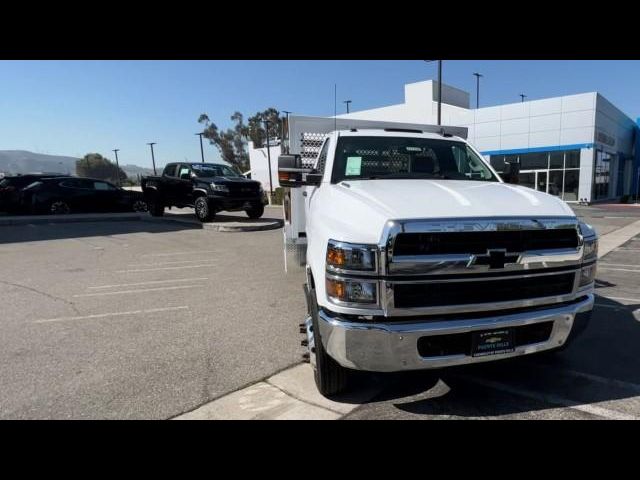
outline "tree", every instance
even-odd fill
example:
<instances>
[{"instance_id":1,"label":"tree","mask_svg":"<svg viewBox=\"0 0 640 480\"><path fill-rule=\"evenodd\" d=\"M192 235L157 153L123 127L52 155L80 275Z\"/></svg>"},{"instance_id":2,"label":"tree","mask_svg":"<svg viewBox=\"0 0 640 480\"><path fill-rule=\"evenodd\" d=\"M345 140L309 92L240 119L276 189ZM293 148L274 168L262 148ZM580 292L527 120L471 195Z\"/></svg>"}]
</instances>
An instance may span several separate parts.
<instances>
[{"instance_id":1,"label":"tree","mask_svg":"<svg viewBox=\"0 0 640 480\"><path fill-rule=\"evenodd\" d=\"M88 177L111 181L112 182L118 184L118 174L120 182L125 182L127 179L127 175L121 168L117 169L116 165L109 160L98 153L88 153L83 158L76 161L76 174L81 177Z\"/></svg>"},{"instance_id":2,"label":"tree","mask_svg":"<svg viewBox=\"0 0 640 480\"><path fill-rule=\"evenodd\" d=\"M197 121L204 126L204 137L217 147L223 159L230 164L243 171L249 169L249 157L246 147L247 141L251 140L256 148L260 148L266 144L267 133L264 127L264 121L269 120L269 138L281 137L282 120L278 110L272 107L256 114L248 119L248 123L244 124L244 117L242 113L236 111L230 118L235 126L224 131L219 129L216 124L212 122L206 113L201 114Z\"/></svg>"}]
</instances>

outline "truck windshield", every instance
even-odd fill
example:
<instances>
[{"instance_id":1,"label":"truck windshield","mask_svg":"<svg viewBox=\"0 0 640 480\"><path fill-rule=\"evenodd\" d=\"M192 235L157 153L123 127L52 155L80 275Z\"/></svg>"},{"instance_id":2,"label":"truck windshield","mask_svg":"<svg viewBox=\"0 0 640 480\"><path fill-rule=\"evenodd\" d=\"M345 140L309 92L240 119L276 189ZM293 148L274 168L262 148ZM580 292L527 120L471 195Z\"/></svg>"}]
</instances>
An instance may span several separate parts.
<instances>
[{"instance_id":1,"label":"truck windshield","mask_svg":"<svg viewBox=\"0 0 640 480\"><path fill-rule=\"evenodd\" d=\"M191 164L192 172L198 177L239 177L242 175L237 172L230 167L225 165L217 164Z\"/></svg>"},{"instance_id":2,"label":"truck windshield","mask_svg":"<svg viewBox=\"0 0 640 480\"><path fill-rule=\"evenodd\" d=\"M463 142L458 141L410 137L386 137L344 136L338 140L332 175L332 182L337 183L344 180L375 179L435 179L458 180L499 181L478 155Z\"/></svg>"}]
</instances>

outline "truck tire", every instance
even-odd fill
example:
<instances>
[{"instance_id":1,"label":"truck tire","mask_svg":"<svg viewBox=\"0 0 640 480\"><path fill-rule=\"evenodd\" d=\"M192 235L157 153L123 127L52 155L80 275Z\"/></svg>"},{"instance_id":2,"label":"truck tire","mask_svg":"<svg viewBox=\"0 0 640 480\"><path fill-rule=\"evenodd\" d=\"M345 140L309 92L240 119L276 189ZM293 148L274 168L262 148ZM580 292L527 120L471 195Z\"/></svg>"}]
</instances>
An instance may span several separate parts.
<instances>
[{"instance_id":1,"label":"truck tire","mask_svg":"<svg viewBox=\"0 0 640 480\"><path fill-rule=\"evenodd\" d=\"M211 222L215 217L215 211L212 209L208 199L202 196L197 198L194 205L196 218L202 222Z\"/></svg>"},{"instance_id":2,"label":"truck tire","mask_svg":"<svg viewBox=\"0 0 640 480\"><path fill-rule=\"evenodd\" d=\"M163 216L165 208L164 204L158 199L152 198L147 202L148 210L151 216L158 217Z\"/></svg>"},{"instance_id":3,"label":"truck tire","mask_svg":"<svg viewBox=\"0 0 640 480\"><path fill-rule=\"evenodd\" d=\"M315 355L314 378L319 392L324 396L328 398L337 395L346 391L349 371L337 363L324 349L318 325L318 307L316 299L315 290L311 290L310 295L310 314L312 318L312 322L315 352L310 352L310 355Z\"/></svg>"},{"instance_id":4,"label":"truck tire","mask_svg":"<svg viewBox=\"0 0 640 480\"><path fill-rule=\"evenodd\" d=\"M262 217L264 213L264 205L260 204L261 205L254 205L252 208L245 210L247 214L250 219L258 219Z\"/></svg>"}]
</instances>

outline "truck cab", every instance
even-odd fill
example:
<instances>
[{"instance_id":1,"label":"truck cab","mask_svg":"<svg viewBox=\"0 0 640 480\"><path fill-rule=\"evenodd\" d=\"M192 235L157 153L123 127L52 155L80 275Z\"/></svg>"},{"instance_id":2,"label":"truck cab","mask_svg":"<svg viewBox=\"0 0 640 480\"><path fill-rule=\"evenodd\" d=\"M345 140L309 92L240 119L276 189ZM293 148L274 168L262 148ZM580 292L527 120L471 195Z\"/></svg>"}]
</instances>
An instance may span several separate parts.
<instances>
[{"instance_id":1,"label":"truck cab","mask_svg":"<svg viewBox=\"0 0 640 480\"><path fill-rule=\"evenodd\" d=\"M290 137L290 151L279 158L279 183L290 188L285 214L285 245L291 245L291 232L295 230L297 246L305 252L298 257L306 272L305 288L308 310L303 326L318 390L329 397L346 390L350 370L385 372L438 368L496 360L564 348L585 328L591 314L597 254L597 238L594 229L578 220L568 205L555 197L517 185L518 165L510 165L502 179L467 140L465 128L342 120L342 128L331 128L330 123L302 118L298 123L324 130L324 139L313 164L303 165L303 149ZM291 226L302 215L305 225ZM289 126L296 132L296 117L292 117Z\"/></svg>"}]
</instances>

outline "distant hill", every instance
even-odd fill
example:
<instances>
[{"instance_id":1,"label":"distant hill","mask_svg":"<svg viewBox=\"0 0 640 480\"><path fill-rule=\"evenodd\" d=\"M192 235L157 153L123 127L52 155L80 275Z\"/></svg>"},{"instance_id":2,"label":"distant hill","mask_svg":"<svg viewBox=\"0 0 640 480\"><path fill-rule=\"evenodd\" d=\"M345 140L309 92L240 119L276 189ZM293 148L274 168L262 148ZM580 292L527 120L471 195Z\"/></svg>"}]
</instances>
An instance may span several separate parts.
<instances>
[{"instance_id":1,"label":"distant hill","mask_svg":"<svg viewBox=\"0 0 640 480\"><path fill-rule=\"evenodd\" d=\"M145 176L152 175L154 174L153 169L142 167L135 165L127 164L129 165L120 165L120 167L127 175L131 180L135 180L138 175Z\"/></svg>"},{"instance_id":2,"label":"distant hill","mask_svg":"<svg viewBox=\"0 0 640 480\"><path fill-rule=\"evenodd\" d=\"M74 175L76 162L78 158L73 157L42 154L20 150L0 150L0 171L9 174L18 174L43 172L44 173L61 173ZM121 169L133 180L137 179L137 175L153 175L153 170L135 165L121 165Z\"/></svg>"},{"instance_id":3,"label":"distant hill","mask_svg":"<svg viewBox=\"0 0 640 480\"><path fill-rule=\"evenodd\" d=\"M41 154L27 151L17 150L5 150L0 152L0 171L13 174L42 172L51 173L66 173L75 174L75 163L77 159L73 157Z\"/></svg>"}]
</instances>

